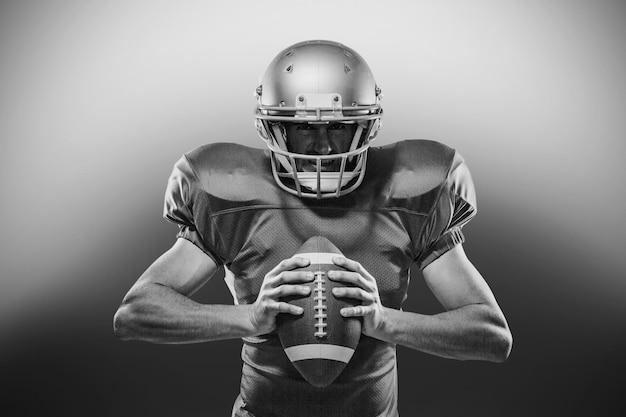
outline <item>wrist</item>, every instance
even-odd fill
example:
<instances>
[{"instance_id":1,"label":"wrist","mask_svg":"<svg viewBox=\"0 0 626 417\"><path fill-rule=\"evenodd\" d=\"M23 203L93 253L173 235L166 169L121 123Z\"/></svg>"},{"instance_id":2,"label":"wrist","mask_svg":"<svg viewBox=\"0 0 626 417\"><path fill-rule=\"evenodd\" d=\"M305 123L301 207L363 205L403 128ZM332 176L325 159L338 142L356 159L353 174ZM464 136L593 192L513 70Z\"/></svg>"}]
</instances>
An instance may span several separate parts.
<instances>
[{"instance_id":1,"label":"wrist","mask_svg":"<svg viewBox=\"0 0 626 417\"><path fill-rule=\"evenodd\" d=\"M389 342L393 342L392 338L393 326L393 318L389 316L393 316L395 310L389 308L381 305L380 315L380 319L375 328L372 329L370 336L383 341Z\"/></svg>"},{"instance_id":2,"label":"wrist","mask_svg":"<svg viewBox=\"0 0 626 417\"><path fill-rule=\"evenodd\" d=\"M243 337L257 336L263 332L258 331L259 325L255 313L254 304L248 304L240 306L244 309L242 316L244 318L244 322L243 326L245 335Z\"/></svg>"}]
</instances>

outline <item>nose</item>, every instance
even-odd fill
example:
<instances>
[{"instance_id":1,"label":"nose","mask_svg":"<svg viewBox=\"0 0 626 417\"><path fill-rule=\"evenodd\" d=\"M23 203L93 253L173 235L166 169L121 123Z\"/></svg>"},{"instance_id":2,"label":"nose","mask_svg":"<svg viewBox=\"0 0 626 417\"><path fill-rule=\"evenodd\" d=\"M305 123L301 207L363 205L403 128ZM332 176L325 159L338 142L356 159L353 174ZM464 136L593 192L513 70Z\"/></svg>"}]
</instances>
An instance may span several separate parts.
<instances>
[{"instance_id":1,"label":"nose","mask_svg":"<svg viewBox=\"0 0 626 417\"><path fill-rule=\"evenodd\" d=\"M332 153L331 141L329 137L328 130L325 126L321 126L317 131L317 135L313 144L313 149L312 149L315 154L322 155L328 155Z\"/></svg>"}]
</instances>

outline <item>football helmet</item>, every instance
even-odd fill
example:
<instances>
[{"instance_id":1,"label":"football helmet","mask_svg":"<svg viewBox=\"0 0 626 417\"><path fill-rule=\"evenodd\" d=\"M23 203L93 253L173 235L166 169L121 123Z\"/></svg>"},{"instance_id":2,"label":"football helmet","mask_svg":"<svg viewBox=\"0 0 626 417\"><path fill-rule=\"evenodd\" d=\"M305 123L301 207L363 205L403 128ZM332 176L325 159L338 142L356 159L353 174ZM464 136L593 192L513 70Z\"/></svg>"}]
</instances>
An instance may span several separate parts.
<instances>
[{"instance_id":1,"label":"football helmet","mask_svg":"<svg viewBox=\"0 0 626 417\"><path fill-rule=\"evenodd\" d=\"M255 115L255 124L258 132L269 148L273 176L281 188L300 197L319 198L339 197L356 189L362 182L365 172L368 148L381 126L382 108L379 103L382 95L366 62L357 52L337 42L313 40L295 44L281 51L270 64L256 90L257 104ZM289 138L285 127L287 123L304 123L312 125L342 123L356 125L348 151L324 155L297 153L289 150ZM303 162L307 164L308 170L302 169Z\"/></svg>"}]
</instances>

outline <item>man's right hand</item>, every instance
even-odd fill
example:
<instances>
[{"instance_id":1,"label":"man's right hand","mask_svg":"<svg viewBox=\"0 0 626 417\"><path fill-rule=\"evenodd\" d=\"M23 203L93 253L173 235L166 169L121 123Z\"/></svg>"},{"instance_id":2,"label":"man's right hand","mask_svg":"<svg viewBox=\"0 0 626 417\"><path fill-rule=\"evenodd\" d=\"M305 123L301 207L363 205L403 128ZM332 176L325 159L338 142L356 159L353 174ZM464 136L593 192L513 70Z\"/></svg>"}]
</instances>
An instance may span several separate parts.
<instances>
[{"instance_id":1,"label":"man's right hand","mask_svg":"<svg viewBox=\"0 0 626 417\"><path fill-rule=\"evenodd\" d=\"M310 292L310 287L301 284L313 281L315 275L310 271L295 271L293 270L309 266L310 260L303 258L289 258L281 262L265 276L257 298L250 311L250 320L252 325L255 330L255 335L260 335L269 333L275 329L276 325L276 317L278 313L286 313L295 315L299 315L303 313L302 308L280 300L281 298L289 296L307 296Z\"/></svg>"}]
</instances>

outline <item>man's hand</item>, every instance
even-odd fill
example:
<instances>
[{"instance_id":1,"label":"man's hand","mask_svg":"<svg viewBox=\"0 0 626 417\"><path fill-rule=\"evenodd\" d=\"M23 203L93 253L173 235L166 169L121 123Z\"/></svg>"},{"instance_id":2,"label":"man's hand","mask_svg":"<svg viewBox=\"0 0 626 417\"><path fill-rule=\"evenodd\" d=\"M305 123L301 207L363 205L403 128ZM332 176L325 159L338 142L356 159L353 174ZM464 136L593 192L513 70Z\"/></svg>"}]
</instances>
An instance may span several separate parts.
<instances>
[{"instance_id":1,"label":"man's hand","mask_svg":"<svg viewBox=\"0 0 626 417\"><path fill-rule=\"evenodd\" d=\"M303 313L303 308L279 300L288 296L307 296L310 292L310 287L298 284L312 281L315 277L311 271L294 271L292 270L308 266L310 262L308 259L300 258L291 258L282 261L265 276L258 296L250 311L250 320L252 325L255 330L255 335L267 334L274 330L276 326L276 317L278 313L286 313L295 315L299 315Z\"/></svg>"},{"instance_id":2,"label":"man's hand","mask_svg":"<svg viewBox=\"0 0 626 417\"><path fill-rule=\"evenodd\" d=\"M362 333L372 337L376 337L376 333L379 329L383 321L383 314L384 308L381 302L375 278L358 262L342 257L335 257L332 261L337 265L349 270L347 271L337 270L329 271L328 276L331 280L354 285L354 287L337 287L333 289L333 294L337 297L345 297L359 300L363 303L359 306L342 308L341 313L344 317L363 317L362 329Z\"/></svg>"}]
</instances>

